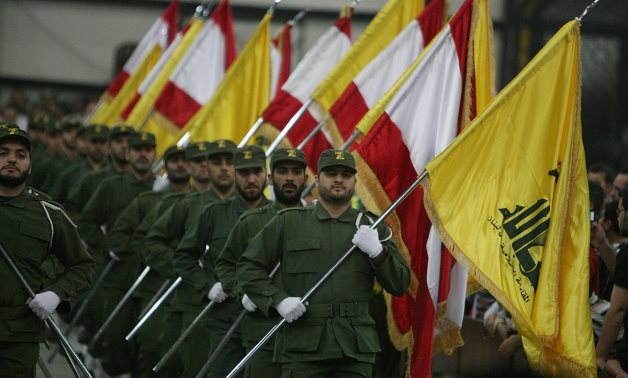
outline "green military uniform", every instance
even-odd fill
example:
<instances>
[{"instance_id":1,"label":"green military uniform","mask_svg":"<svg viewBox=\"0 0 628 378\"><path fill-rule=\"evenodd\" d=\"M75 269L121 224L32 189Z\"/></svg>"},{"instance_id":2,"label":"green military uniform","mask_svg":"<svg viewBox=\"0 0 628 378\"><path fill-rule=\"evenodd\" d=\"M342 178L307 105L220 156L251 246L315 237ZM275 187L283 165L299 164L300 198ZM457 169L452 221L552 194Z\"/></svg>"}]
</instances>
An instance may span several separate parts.
<instances>
[{"instance_id":1,"label":"green military uniform","mask_svg":"<svg viewBox=\"0 0 628 378\"><path fill-rule=\"evenodd\" d=\"M62 301L57 310L61 312L67 312L80 295L88 288L93 278L93 260L83 247L73 224L59 205L51 201L47 196L27 187L19 195L11 197L0 196L0 218L2 222L0 229L0 242L31 287L36 292L53 291ZM4 258L0 258L0 277L2 281L2 290L0 290L0 375L9 377L28 376L35 377L35 365L39 352L39 343L44 341L44 328L43 323L26 304L29 294L15 273ZM52 280L42 268L42 263L53 254L65 269ZM30 150L30 143L25 133L19 131L21 140ZM0 141L8 136L0 131Z\"/></svg>"},{"instance_id":2,"label":"green military uniform","mask_svg":"<svg viewBox=\"0 0 628 378\"><path fill-rule=\"evenodd\" d=\"M50 188L46 188L47 183L50 182L49 176L58 164L57 160L65 158L65 155L61 152L57 152L53 153L49 151L45 151L45 158L39 160L37 166L33 166L31 174L27 180L27 184L39 190L45 191ZM48 120L48 124L46 126L46 131L49 137L57 136L61 134L63 125L60 121Z\"/></svg>"},{"instance_id":3,"label":"green military uniform","mask_svg":"<svg viewBox=\"0 0 628 378\"><path fill-rule=\"evenodd\" d=\"M59 154L53 157L48 165L46 165L46 177L40 185L40 189L48 194L52 191L56 181L58 180L62 173L68 166L73 165L83 160L77 156L69 156L63 149ZM78 122L61 122L61 127L62 133L70 129L77 129L81 126ZM60 127L55 124L55 128ZM57 198L53 197L53 199L58 200ZM73 148L77 148L74 145Z\"/></svg>"}]
</instances>

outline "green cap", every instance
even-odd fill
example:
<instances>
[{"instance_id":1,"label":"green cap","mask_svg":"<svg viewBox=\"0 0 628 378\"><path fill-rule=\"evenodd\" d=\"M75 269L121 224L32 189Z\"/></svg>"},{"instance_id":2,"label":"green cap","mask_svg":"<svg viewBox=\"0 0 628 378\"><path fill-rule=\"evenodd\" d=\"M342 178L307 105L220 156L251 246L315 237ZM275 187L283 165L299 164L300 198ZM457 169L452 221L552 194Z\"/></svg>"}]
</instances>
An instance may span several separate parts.
<instances>
[{"instance_id":1,"label":"green cap","mask_svg":"<svg viewBox=\"0 0 628 378\"><path fill-rule=\"evenodd\" d=\"M46 126L48 122L47 116L33 116L29 118L28 129L31 130L35 130L46 131Z\"/></svg>"},{"instance_id":2,"label":"green cap","mask_svg":"<svg viewBox=\"0 0 628 378\"><path fill-rule=\"evenodd\" d=\"M186 154L186 149L182 146L175 145L168 147L164 153L164 161L166 161L172 157L178 154Z\"/></svg>"},{"instance_id":3,"label":"green cap","mask_svg":"<svg viewBox=\"0 0 628 378\"><path fill-rule=\"evenodd\" d=\"M86 138L87 127L82 125L81 125L77 131L77 137L85 136Z\"/></svg>"},{"instance_id":4,"label":"green cap","mask_svg":"<svg viewBox=\"0 0 628 378\"><path fill-rule=\"evenodd\" d=\"M110 138L113 138L120 135L130 135L135 134L135 130L131 126L125 125L117 125L110 129Z\"/></svg>"},{"instance_id":5,"label":"green cap","mask_svg":"<svg viewBox=\"0 0 628 378\"><path fill-rule=\"evenodd\" d=\"M350 152L341 150L331 149L322 152L319 158L318 165L318 174L326 168L334 166L343 166L351 169L355 173L357 172L354 157Z\"/></svg>"},{"instance_id":6,"label":"green cap","mask_svg":"<svg viewBox=\"0 0 628 378\"><path fill-rule=\"evenodd\" d=\"M272 154L270 158L270 165L271 171L274 169L276 164L281 161L291 161L299 163L303 165L303 169L307 166L305 154L301 150L293 148L277 148Z\"/></svg>"},{"instance_id":7,"label":"green cap","mask_svg":"<svg viewBox=\"0 0 628 378\"><path fill-rule=\"evenodd\" d=\"M237 149L237 145L233 141L225 139L220 139L209 143L207 156L210 156L218 154L235 154Z\"/></svg>"},{"instance_id":8,"label":"green cap","mask_svg":"<svg viewBox=\"0 0 628 378\"><path fill-rule=\"evenodd\" d=\"M62 130L64 131L72 129L78 129L82 126L80 122L76 121L63 121L62 124Z\"/></svg>"},{"instance_id":9,"label":"green cap","mask_svg":"<svg viewBox=\"0 0 628 378\"><path fill-rule=\"evenodd\" d=\"M109 127L102 125L95 124L97 125L91 125L86 128L87 129L86 134L87 138L91 141L100 140L108 140L110 136Z\"/></svg>"},{"instance_id":10,"label":"green cap","mask_svg":"<svg viewBox=\"0 0 628 378\"><path fill-rule=\"evenodd\" d=\"M54 134L62 132L63 128L63 123L59 120L50 120L47 125L47 129L46 129L48 134Z\"/></svg>"},{"instance_id":11,"label":"green cap","mask_svg":"<svg viewBox=\"0 0 628 378\"><path fill-rule=\"evenodd\" d=\"M187 160L189 160L200 157L204 157L207 158L207 154L210 147L211 143L206 141L197 142L191 143L185 148L185 155Z\"/></svg>"},{"instance_id":12,"label":"green cap","mask_svg":"<svg viewBox=\"0 0 628 378\"><path fill-rule=\"evenodd\" d=\"M236 170L241 169L260 167L266 167L266 156L264 151L261 147L253 145L248 145L237 149L234 155L234 166Z\"/></svg>"},{"instance_id":13,"label":"green cap","mask_svg":"<svg viewBox=\"0 0 628 378\"><path fill-rule=\"evenodd\" d=\"M143 146L156 147L156 139L154 133L144 132L140 132L138 133L134 133L130 135L128 142L128 147L130 148L139 147Z\"/></svg>"},{"instance_id":14,"label":"green cap","mask_svg":"<svg viewBox=\"0 0 628 378\"><path fill-rule=\"evenodd\" d=\"M24 130L20 129L18 125L11 123L0 122L0 141L10 140L12 139L17 141L25 145L30 152L31 147L31 143L30 139L28 135Z\"/></svg>"}]
</instances>

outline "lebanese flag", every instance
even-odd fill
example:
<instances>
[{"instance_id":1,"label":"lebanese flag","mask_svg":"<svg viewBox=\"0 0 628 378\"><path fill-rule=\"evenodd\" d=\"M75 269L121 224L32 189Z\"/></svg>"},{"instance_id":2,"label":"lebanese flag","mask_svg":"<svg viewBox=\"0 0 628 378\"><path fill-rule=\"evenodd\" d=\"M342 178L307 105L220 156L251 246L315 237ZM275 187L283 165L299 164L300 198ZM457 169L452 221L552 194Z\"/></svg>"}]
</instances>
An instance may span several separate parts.
<instances>
[{"instance_id":1,"label":"lebanese flag","mask_svg":"<svg viewBox=\"0 0 628 378\"><path fill-rule=\"evenodd\" d=\"M337 22L325 33L321 36L317 42L298 64L294 71L261 116L267 124L263 127L261 132L269 137L269 139L274 139L290 120L295 113L308 101L310 95L319 83L341 59L351 46L351 7L344 7ZM288 134L287 139L292 146L298 145L317 125L321 118L316 114L308 109ZM321 151L332 147L323 133L318 133L303 149L308 161L308 167L316 172L317 161Z\"/></svg>"},{"instance_id":2,"label":"lebanese flag","mask_svg":"<svg viewBox=\"0 0 628 378\"><path fill-rule=\"evenodd\" d=\"M173 0L160 18L156 20L149 30L144 36L117 76L115 77L106 90L106 94L112 98L116 96L124 84L128 79L144 61L154 48L157 45L161 46L161 51L164 51L173 41L177 33L179 17L179 0Z\"/></svg>"},{"instance_id":3,"label":"lebanese flag","mask_svg":"<svg viewBox=\"0 0 628 378\"><path fill-rule=\"evenodd\" d=\"M291 33L293 26L293 22L289 21L282 26L271 41L271 99L274 98L289 77L291 72Z\"/></svg>"},{"instance_id":4,"label":"lebanese flag","mask_svg":"<svg viewBox=\"0 0 628 378\"><path fill-rule=\"evenodd\" d=\"M473 16L486 0L466 0L455 15L420 56L414 61L401 77L368 112L356 127L364 136L360 144L354 148L360 177L358 181L358 193L367 208L381 213L406 190L429 161L447 146L474 116L477 102L474 98L476 92L475 65L472 60L474 45L470 37L481 19ZM433 232L423 204L423 190L419 187L387 219L393 231L401 252L411 268L412 278L410 291L402 297L386 296L390 307L389 330L393 341L398 347L407 345L410 355L409 373L411 377L429 377L431 370L431 361L434 345L450 350L461 344L459 329L461 324L467 277L465 269L456 263ZM435 343L436 335L441 336L441 344ZM449 306L440 308L441 304L448 301ZM435 326L446 326L434 332Z\"/></svg>"},{"instance_id":5,"label":"lebanese flag","mask_svg":"<svg viewBox=\"0 0 628 378\"><path fill-rule=\"evenodd\" d=\"M405 27L389 45L385 48L367 65L360 72L346 88L338 99L329 110L329 115L333 121L325 126L332 137L333 143L339 148L352 134L357 124L368 111L399 78L419 55L424 48L441 29L445 20L445 0L434 0L429 3L420 14Z\"/></svg>"},{"instance_id":6,"label":"lebanese flag","mask_svg":"<svg viewBox=\"0 0 628 378\"><path fill-rule=\"evenodd\" d=\"M155 114L162 121L181 129L210 98L224 77L227 70L236 57L236 51L232 12L228 0L222 0L205 24L188 50L171 75L166 85L154 104Z\"/></svg>"}]
</instances>

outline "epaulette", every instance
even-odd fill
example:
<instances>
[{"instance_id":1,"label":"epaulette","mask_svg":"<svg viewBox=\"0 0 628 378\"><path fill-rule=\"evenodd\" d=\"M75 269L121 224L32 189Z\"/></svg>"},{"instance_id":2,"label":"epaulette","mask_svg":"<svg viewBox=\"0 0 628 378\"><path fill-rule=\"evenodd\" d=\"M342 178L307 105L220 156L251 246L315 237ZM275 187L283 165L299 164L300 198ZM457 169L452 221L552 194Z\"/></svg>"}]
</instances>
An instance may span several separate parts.
<instances>
[{"instance_id":1,"label":"epaulette","mask_svg":"<svg viewBox=\"0 0 628 378\"><path fill-rule=\"evenodd\" d=\"M290 207L292 208L287 208L283 209L278 212L278 215L286 212L293 211L304 211L308 210L308 208L302 207Z\"/></svg>"},{"instance_id":2,"label":"epaulette","mask_svg":"<svg viewBox=\"0 0 628 378\"><path fill-rule=\"evenodd\" d=\"M241 220L250 216L254 214L258 214L263 213L269 210L272 205L273 204L268 204L270 205L263 206L258 208L250 209L241 214L239 219Z\"/></svg>"},{"instance_id":3,"label":"epaulette","mask_svg":"<svg viewBox=\"0 0 628 378\"><path fill-rule=\"evenodd\" d=\"M43 200L51 202L53 201L52 199L47 193L43 192L31 187L26 187L25 191L37 200Z\"/></svg>"},{"instance_id":4,"label":"epaulette","mask_svg":"<svg viewBox=\"0 0 628 378\"><path fill-rule=\"evenodd\" d=\"M193 193L191 192L176 192L172 193L169 193L163 196L164 199L169 198L181 197Z\"/></svg>"}]
</instances>

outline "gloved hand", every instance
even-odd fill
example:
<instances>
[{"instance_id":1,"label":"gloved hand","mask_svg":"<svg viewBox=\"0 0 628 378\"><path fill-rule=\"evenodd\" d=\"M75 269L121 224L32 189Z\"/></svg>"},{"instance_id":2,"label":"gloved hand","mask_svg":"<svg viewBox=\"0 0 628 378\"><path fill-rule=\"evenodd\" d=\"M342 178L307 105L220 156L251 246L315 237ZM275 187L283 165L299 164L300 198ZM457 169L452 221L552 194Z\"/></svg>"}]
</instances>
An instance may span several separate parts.
<instances>
[{"instance_id":1,"label":"gloved hand","mask_svg":"<svg viewBox=\"0 0 628 378\"><path fill-rule=\"evenodd\" d=\"M28 305L37 316L42 319L46 319L51 313L55 311L61 300L57 294L52 291L46 291L42 293L36 294L34 298L28 302Z\"/></svg>"},{"instance_id":2,"label":"gloved hand","mask_svg":"<svg viewBox=\"0 0 628 378\"><path fill-rule=\"evenodd\" d=\"M211 288L209 293L208 294L208 298L213 301L217 303L220 303L224 301L227 297L227 296L224 292L222 286L220 282L216 282Z\"/></svg>"},{"instance_id":3,"label":"gloved hand","mask_svg":"<svg viewBox=\"0 0 628 378\"><path fill-rule=\"evenodd\" d=\"M250 312L254 312L257 308L257 306L252 302L248 296L248 295L245 294L241 301L242 305L246 310Z\"/></svg>"},{"instance_id":4,"label":"gloved hand","mask_svg":"<svg viewBox=\"0 0 628 378\"><path fill-rule=\"evenodd\" d=\"M378 233L376 229L372 229L365 225L361 225L358 229L354 235L352 241L360 250L366 254L371 258L377 257L383 250L383 246L379 240Z\"/></svg>"},{"instance_id":5,"label":"gloved hand","mask_svg":"<svg viewBox=\"0 0 628 378\"><path fill-rule=\"evenodd\" d=\"M300 302L301 298L297 297L287 297L279 303L276 307L279 314L289 323L296 320L303 315L306 310L305 305Z\"/></svg>"}]
</instances>

